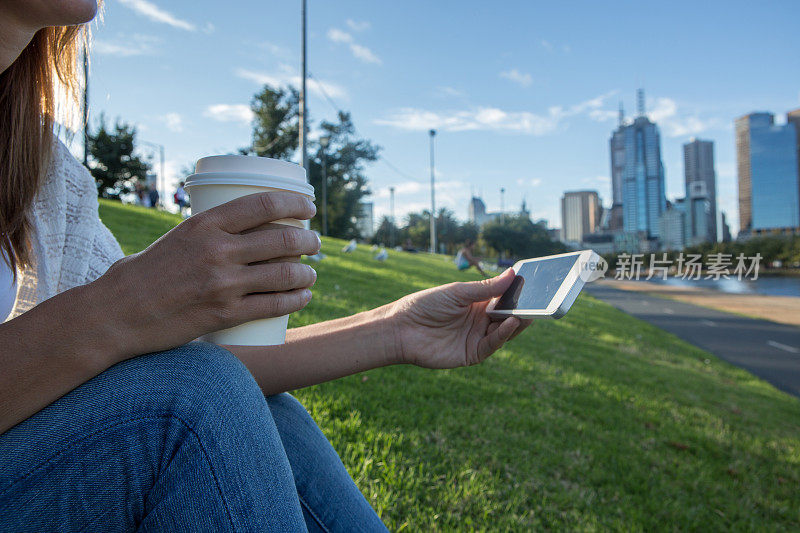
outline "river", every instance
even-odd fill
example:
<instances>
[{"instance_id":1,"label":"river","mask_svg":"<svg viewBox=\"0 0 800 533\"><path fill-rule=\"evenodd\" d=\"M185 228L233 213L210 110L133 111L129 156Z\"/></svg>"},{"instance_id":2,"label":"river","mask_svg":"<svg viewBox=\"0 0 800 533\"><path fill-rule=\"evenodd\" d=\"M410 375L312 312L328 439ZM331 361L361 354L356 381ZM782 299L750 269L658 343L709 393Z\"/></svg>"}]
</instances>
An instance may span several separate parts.
<instances>
[{"instance_id":1,"label":"river","mask_svg":"<svg viewBox=\"0 0 800 533\"><path fill-rule=\"evenodd\" d=\"M741 294L757 294L779 296L789 296L800 297L800 277L782 276L760 276L757 280L745 279L740 280L734 277L727 279L722 278L718 280L708 279L683 279L679 277L668 276L666 280L655 277L648 281L666 285L684 287L697 287L715 290L726 293Z\"/></svg>"}]
</instances>

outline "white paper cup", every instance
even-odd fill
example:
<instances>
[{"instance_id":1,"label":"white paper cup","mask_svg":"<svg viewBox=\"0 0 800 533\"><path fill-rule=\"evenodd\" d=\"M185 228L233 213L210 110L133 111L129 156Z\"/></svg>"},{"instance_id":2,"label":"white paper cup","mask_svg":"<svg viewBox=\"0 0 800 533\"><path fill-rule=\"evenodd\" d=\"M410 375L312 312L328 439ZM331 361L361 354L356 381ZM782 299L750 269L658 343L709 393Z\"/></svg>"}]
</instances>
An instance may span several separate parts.
<instances>
[{"instance_id":1,"label":"white paper cup","mask_svg":"<svg viewBox=\"0 0 800 533\"><path fill-rule=\"evenodd\" d=\"M246 195L271 191L284 191L293 192L314 199L314 189L306 180L306 172L304 168L293 163L262 157L231 155L206 157L198 160L194 174L186 179L185 188L190 195L191 211L193 215ZM205 335L202 339L216 344L235 345L279 345L285 342L288 319L288 314L284 316L257 320ZM281 219L272 223L295 226L300 228L304 227L303 221L292 219Z\"/></svg>"}]
</instances>

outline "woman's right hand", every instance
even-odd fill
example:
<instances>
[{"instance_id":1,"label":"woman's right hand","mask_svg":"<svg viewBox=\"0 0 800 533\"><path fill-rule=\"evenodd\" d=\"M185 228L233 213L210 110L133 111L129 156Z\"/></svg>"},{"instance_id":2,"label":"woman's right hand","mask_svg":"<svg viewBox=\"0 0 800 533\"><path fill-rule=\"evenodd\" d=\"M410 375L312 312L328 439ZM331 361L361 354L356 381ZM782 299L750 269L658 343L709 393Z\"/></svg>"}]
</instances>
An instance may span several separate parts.
<instances>
[{"instance_id":1,"label":"woman's right hand","mask_svg":"<svg viewBox=\"0 0 800 533\"><path fill-rule=\"evenodd\" d=\"M254 264L267 260L318 253L321 240L311 231L285 225L273 225L265 229L259 227L284 218L309 219L315 215L314 203L299 194L271 192L245 196L193 216L175 227L145 250L118 261L102 276L86 287L91 304L106 310L100 334L109 341L108 347L122 359L183 344L207 333L256 319L281 316L302 309L311 299L310 288L316 280L316 273L310 266L291 261Z\"/></svg>"}]
</instances>

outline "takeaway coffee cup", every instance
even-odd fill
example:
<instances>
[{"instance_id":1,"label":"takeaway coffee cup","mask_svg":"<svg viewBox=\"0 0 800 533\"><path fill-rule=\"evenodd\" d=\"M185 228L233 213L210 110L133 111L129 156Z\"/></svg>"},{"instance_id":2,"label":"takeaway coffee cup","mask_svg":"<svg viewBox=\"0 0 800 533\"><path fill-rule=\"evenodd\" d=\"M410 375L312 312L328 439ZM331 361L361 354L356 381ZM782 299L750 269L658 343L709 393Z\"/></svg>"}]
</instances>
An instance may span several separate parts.
<instances>
[{"instance_id":1,"label":"takeaway coffee cup","mask_svg":"<svg viewBox=\"0 0 800 533\"><path fill-rule=\"evenodd\" d=\"M296 193L314 200L314 189L306 180L306 172L304 168L293 163L262 157L231 155L205 157L198 160L194 174L187 178L185 188L190 196L192 214L196 214L243 196L256 193L272 191L286 191ZM206 335L201 339L219 344L238 345L276 345L285 343L288 315L279 317L257 320ZM304 222L295 219L280 219L273 223L304 228Z\"/></svg>"}]
</instances>

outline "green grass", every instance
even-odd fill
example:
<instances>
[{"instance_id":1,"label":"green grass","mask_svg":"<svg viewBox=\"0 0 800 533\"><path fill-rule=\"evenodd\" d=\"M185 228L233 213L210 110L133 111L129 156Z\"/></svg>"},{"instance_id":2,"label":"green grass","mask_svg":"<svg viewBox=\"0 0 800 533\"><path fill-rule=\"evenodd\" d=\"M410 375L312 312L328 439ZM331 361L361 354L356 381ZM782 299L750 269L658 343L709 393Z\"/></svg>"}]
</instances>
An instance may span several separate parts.
<instances>
[{"instance_id":1,"label":"green grass","mask_svg":"<svg viewBox=\"0 0 800 533\"><path fill-rule=\"evenodd\" d=\"M333 444L363 492L392 531L565 529L570 530L798 530L800 523L800 403L797 399L681 340L590 297L582 296L564 320L539 322L479 367L446 371L433 371L403 366L380 369L296 392ZM345 242L326 238L322 250L330 257L316 266L319 275L312 303L290 320L296 326L342 316L383 304L415 290L450 281L477 279L474 275L460 273L444 258L391 252L387 263L374 262L366 246L349 255L338 252ZM179 219L136 208L101 202L101 217L122 240L126 252L133 252L148 244Z\"/></svg>"}]
</instances>

